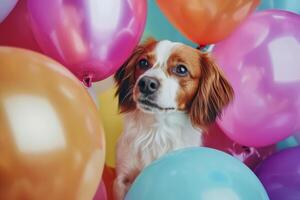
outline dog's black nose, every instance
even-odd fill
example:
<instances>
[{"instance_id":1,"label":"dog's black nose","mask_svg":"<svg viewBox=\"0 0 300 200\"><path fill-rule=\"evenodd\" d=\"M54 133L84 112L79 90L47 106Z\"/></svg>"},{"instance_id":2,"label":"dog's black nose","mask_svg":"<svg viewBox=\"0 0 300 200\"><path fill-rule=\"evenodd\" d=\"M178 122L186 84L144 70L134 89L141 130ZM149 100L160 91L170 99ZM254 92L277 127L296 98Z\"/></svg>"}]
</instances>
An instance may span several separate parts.
<instances>
[{"instance_id":1,"label":"dog's black nose","mask_svg":"<svg viewBox=\"0 0 300 200\"><path fill-rule=\"evenodd\" d=\"M148 95L152 94L158 90L159 86L160 85L158 80L154 78L146 76L142 78L141 78L138 83L138 86L141 93Z\"/></svg>"}]
</instances>

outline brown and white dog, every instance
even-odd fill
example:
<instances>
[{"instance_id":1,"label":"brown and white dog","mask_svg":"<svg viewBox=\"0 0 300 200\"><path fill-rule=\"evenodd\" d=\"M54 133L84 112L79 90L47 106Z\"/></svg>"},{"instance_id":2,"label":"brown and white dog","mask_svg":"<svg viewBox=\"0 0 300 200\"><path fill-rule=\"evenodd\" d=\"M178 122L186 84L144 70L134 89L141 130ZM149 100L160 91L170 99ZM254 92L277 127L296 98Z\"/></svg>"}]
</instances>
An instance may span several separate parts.
<instances>
[{"instance_id":1,"label":"brown and white dog","mask_svg":"<svg viewBox=\"0 0 300 200\"><path fill-rule=\"evenodd\" d=\"M188 147L201 145L201 132L219 116L222 109L230 102L233 97L233 90L221 71L207 53L202 53L198 50L180 43L165 41L157 41L150 39L143 44L137 47L131 56L115 75L115 79L118 87L117 94L121 111L124 115L125 124L124 131L119 140L117 146L117 162L116 167L117 177L114 184L114 192L116 200L123 200L129 188L136 177L143 168L166 153L178 149Z\"/></svg>"}]
</instances>

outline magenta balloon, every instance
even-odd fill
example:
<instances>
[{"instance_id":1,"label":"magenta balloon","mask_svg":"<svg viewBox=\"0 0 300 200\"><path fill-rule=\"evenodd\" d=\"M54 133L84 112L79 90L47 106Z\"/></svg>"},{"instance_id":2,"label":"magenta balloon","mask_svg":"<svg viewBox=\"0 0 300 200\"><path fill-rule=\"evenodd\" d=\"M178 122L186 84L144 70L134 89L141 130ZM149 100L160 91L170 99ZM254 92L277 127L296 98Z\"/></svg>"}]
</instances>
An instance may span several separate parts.
<instances>
[{"instance_id":1,"label":"magenta balloon","mask_svg":"<svg viewBox=\"0 0 300 200\"><path fill-rule=\"evenodd\" d=\"M146 18L146 13L147 7L146 0L50 0L46 1L40 0L28 0L28 7L31 14L33 31L36 39L43 50L47 55L59 61L73 72L79 79L87 82L92 81L99 81L109 76L115 72L129 56L139 41L143 32Z\"/></svg>"},{"instance_id":2,"label":"magenta balloon","mask_svg":"<svg viewBox=\"0 0 300 200\"><path fill-rule=\"evenodd\" d=\"M231 105L226 109L222 118L218 122L220 126L231 139L243 145L259 147L273 144L290 135L300 130L300 21L300 16L289 12L276 10L255 13L235 32L226 40L216 45L214 51L214 55L217 61L224 71L233 86L235 93L235 99Z\"/></svg>"},{"instance_id":3,"label":"magenta balloon","mask_svg":"<svg viewBox=\"0 0 300 200\"><path fill-rule=\"evenodd\" d=\"M107 200L107 194L105 185L103 181L102 180L99 186L93 199L94 200Z\"/></svg>"},{"instance_id":4,"label":"magenta balloon","mask_svg":"<svg viewBox=\"0 0 300 200\"><path fill-rule=\"evenodd\" d=\"M300 198L300 154L300 147L296 147L284 150L273 155L266 159L256 170L256 174L266 189L271 200L299 200Z\"/></svg>"}]
</instances>

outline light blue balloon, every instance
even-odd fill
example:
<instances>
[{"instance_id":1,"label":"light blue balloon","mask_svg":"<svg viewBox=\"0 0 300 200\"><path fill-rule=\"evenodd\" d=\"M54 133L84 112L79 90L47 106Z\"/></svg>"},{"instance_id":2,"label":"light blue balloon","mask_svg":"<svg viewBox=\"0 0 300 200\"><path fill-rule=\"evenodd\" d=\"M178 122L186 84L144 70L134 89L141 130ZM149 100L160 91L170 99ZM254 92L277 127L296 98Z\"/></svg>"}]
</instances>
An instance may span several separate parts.
<instances>
[{"instance_id":1,"label":"light blue balloon","mask_svg":"<svg viewBox=\"0 0 300 200\"><path fill-rule=\"evenodd\" d=\"M288 11L300 14L300 1L298 0L261 0L261 3L259 7L258 6L258 10L275 9L279 9Z\"/></svg>"},{"instance_id":2,"label":"light blue balloon","mask_svg":"<svg viewBox=\"0 0 300 200\"><path fill-rule=\"evenodd\" d=\"M241 162L235 158L225 153L209 148L188 148L182 150L176 151L167 155L150 165L145 169L141 173L131 187L125 199L126 200L267 200L269 199L264 188L254 173Z\"/></svg>"},{"instance_id":3,"label":"light blue balloon","mask_svg":"<svg viewBox=\"0 0 300 200\"><path fill-rule=\"evenodd\" d=\"M147 20L145 29L143 37L143 39L145 39L149 37L153 37L158 40L163 40L165 39L173 41L181 42L189 45L196 46L196 45L187 39L182 35L170 24L157 5L155 0L148 0L148 9Z\"/></svg>"},{"instance_id":4,"label":"light blue balloon","mask_svg":"<svg viewBox=\"0 0 300 200\"><path fill-rule=\"evenodd\" d=\"M0 23L4 20L13 9L17 3L19 1L17 0L0 0Z\"/></svg>"}]
</instances>

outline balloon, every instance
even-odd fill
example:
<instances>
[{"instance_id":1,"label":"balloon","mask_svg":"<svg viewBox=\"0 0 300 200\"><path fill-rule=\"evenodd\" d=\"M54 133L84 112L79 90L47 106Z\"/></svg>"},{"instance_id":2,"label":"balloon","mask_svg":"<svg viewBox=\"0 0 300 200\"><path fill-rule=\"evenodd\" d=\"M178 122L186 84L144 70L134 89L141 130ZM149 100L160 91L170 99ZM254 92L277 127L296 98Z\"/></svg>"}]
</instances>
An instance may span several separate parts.
<instances>
[{"instance_id":1,"label":"balloon","mask_svg":"<svg viewBox=\"0 0 300 200\"><path fill-rule=\"evenodd\" d=\"M259 148L244 146L237 143L233 141L225 135L225 134L216 123L209 128L207 133L203 134L203 146L204 146L220 150L229 154L233 156L241 161L251 169L254 170L258 164L262 162L265 159L276 151L276 147L275 145L264 147Z\"/></svg>"},{"instance_id":2,"label":"balloon","mask_svg":"<svg viewBox=\"0 0 300 200\"><path fill-rule=\"evenodd\" d=\"M87 87L87 90L89 94L92 98L94 103L95 103L96 107L99 108L99 105L96 92L94 88L93 87L89 87L88 89Z\"/></svg>"},{"instance_id":3,"label":"balloon","mask_svg":"<svg viewBox=\"0 0 300 200\"><path fill-rule=\"evenodd\" d=\"M103 181L106 187L107 197L108 200L112 200L113 198L113 185L115 177L116 177L115 168L110 167L106 165L105 166L103 172Z\"/></svg>"},{"instance_id":4,"label":"balloon","mask_svg":"<svg viewBox=\"0 0 300 200\"><path fill-rule=\"evenodd\" d=\"M268 197L262 185L254 173L239 161L231 156L219 151L207 148L189 148L173 152L152 163L145 169L141 173L134 182L126 196L125 200L180 200L184 199L193 200L235 200L239 199L248 200L267 200Z\"/></svg>"},{"instance_id":5,"label":"balloon","mask_svg":"<svg viewBox=\"0 0 300 200\"><path fill-rule=\"evenodd\" d=\"M72 71L76 76L89 87L92 81L99 81L109 76L115 72L129 56L139 41L143 32L146 18L146 0L103 0L99 1L89 0L78 0L74 1L64 0L53 0L49 1L33 0L28 0L28 7L32 17L32 24L34 35L44 52L51 57L59 61Z\"/></svg>"},{"instance_id":6,"label":"balloon","mask_svg":"<svg viewBox=\"0 0 300 200\"><path fill-rule=\"evenodd\" d=\"M298 0L261 0L261 4L259 5L258 10L273 9L279 9L288 11L293 12L300 14L300 5Z\"/></svg>"},{"instance_id":7,"label":"balloon","mask_svg":"<svg viewBox=\"0 0 300 200\"><path fill-rule=\"evenodd\" d=\"M295 138L298 143L300 143L300 133L296 133L298 134L295 134Z\"/></svg>"},{"instance_id":8,"label":"balloon","mask_svg":"<svg viewBox=\"0 0 300 200\"><path fill-rule=\"evenodd\" d=\"M107 198L106 189L104 184L102 180L101 182L93 199L94 200L107 200Z\"/></svg>"},{"instance_id":9,"label":"balloon","mask_svg":"<svg viewBox=\"0 0 300 200\"><path fill-rule=\"evenodd\" d=\"M158 5L162 11L170 21L181 33L194 42L200 45L206 44L210 44L218 42L229 36L245 19L256 7L260 0L241 0L237 1L227 0L184 0L186 1L178 0L173 0L171 4L169 0L157 0Z\"/></svg>"},{"instance_id":10,"label":"balloon","mask_svg":"<svg viewBox=\"0 0 300 200\"><path fill-rule=\"evenodd\" d=\"M277 153L267 159L260 165L256 171L257 175L262 182L266 189L271 200L295 200L299 199L300 195L300 172L299 174L300 166L300 161L299 157L300 153L300 147L296 147L287 149Z\"/></svg>"},{"instance_id":11,"label":"balloon","mask_svg":"<svg viewBox=\"0 0 300 200\"><path fill-rule=\"evenodd\" d=\"M32 50L39 52L42 52L35 39L34 38L29 22L29 17L27 7L27 0L19 0L17 4L13 10L7 18L1 23L0 24L0 45L19 47Z\"/></svg>"},{"instance_id":12,"label":"balloon","mask_svg":"<svg viewBox=\"0 0 300 200\"><path fill-rule=\"evenodd\" d=\"M67 70L56 62L42 55L26 50L16 48L0 47L0 199L28 199L32 200L51 199L60 200L64 199L85 200L92 199L99 183L104 162L105 150L103 129L101 125L95 105L85 89L77 79Z\"/></svg>"},{"instance_id":13,"label":"balloon","mask_svg":"<svg viewBox=\"0 0 300 200\"><path fill-rule=\"evenodd\" d=\"M119 113L118 104L118 100L119 99L115 98L116 88L112 87L107 90L103 92L98 96L99 100L99 113L103 122L103 126L106 134L106 158L105 162L108 166L113 167L115 167L116 143L117 144L118 139L121 134L123 130L123 119L121 115Z\"/></svg>"},{"instance_id":14,"label":"balloon","mask_svg":"<svg viewBox=\"0 0 300 200\"><path fill-rule=\"evenodd\" d=\"M109 77L104 80L94 83L92 87L94 88L96 93L99 94L100 94L107 90L112 88L114 85L114 80L113 76L111 76Z\"/></svg>"},{"instance_id":15,"label":"balloon","mask_svg":"<svg viewBox=\"0 0 300 200\"><path fill-rule=\"evenodd\" d=\"M0 0L0 23L4 20L13 9L15 6L18 0Z\"/></svg>"},{"instance_id":16,"label":"balloon","mask_svg":"<svg viewBox=\"0 0 300 200\"><path fill-rule=\"evenodd\" d=\"M278 151L292 147L298 146L300 141L297 141L296 136L294 137L295 136L291 136L285 139L286 140L280 141L280 142L276 144L277 148L277 152Z\"/></svg>"},{"instance_id":17,"label":"balloon","mask_svg":"<svg viewBox=\"0 0 300 200\"><path fill-rule=\"evenodd\" d=\"M269 145L277 142L300 130L300 70L299 66L300 60L299 54L300 50L300 30L294 27L300 27L300 16L289 12L273 10L256 13L249 18L231 37L215 46L214 53L216 60L223 69L234 89L235 93L235 100L225 111L221 120L219 120L219 125L231 139L243 145L256 147Z\"/></svg>"},{"instance_id":18,"label":"balloon","mask_svg":"<svg viewBox=\"0 0 300 200\"><path fill-rule=\"evenodd\" d=\"M196 46L192 42L185 38L176 28L171 25L163 14L159 9L156 2L153 0L148 0L147 22L146 24L145 31L143 37L145 39L151 37L153 37L158 40L168 40L180 42L193 46Z\"/></svg>"}]
</instances>

